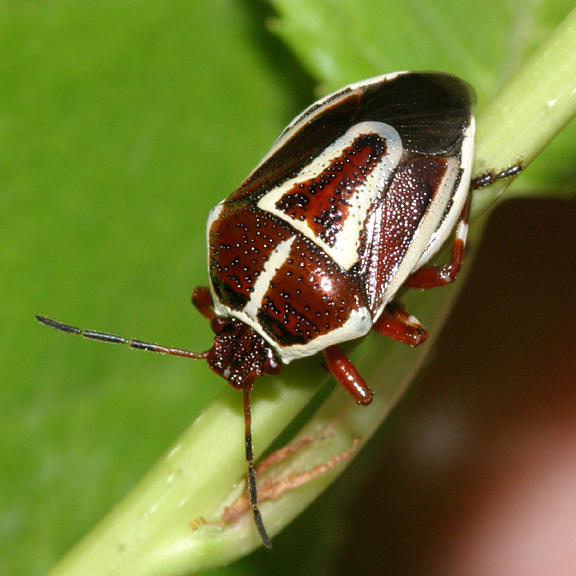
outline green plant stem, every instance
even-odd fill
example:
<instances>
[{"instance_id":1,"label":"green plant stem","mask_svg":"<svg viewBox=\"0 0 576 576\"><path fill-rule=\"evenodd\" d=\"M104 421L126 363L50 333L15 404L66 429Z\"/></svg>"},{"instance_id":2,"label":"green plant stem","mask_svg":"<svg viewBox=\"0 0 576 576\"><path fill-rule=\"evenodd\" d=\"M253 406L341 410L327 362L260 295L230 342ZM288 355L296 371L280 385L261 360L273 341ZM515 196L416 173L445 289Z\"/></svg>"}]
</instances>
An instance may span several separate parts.
<instances>
[{"instance_id":1,"label":"green plant stem","mask_svg":"<svg viewBox=\"0 0 576 576\"><path fill-rule=\"evenodd\" d=\"M89 576L93 574L112 576L175 576L227 563L246 554L260 544L249 513L239 521L228 526L194 524L200 517L209 522L218 521L226 504L230 504L241 492L245 463L243 458L241 400L237 392L227 389L203 413L170 451L115 510L51 572L51 576ZM477 173L490 168L501 169L521 161L525 168L576 113L576 9L479 115L476 165ZM310 468L348 450L357 439L360 445L366 441L386 416L420 362L423 351L410 349L375 336L366 338L354 349L353 357L360 370L374 386L375 400L367 409L356 406L342 390L336 388L298 435L319 438L277 468L280 476ZM279 377L260 379L253 397L253 430L257 453L261 453L312 398L325 376L315 358L288 369ZM263 517L271 535L276 534L322 492L345 467L340 466L276 500L261 503ZM453 288L407 297L410 307L423 315L429 328L440 323L454 293ZM508 183L504 182L476 194L474 205L475 212L483 211L499 197Z\"/></svg>"},{"instance_id":2,"label":"green plant stem","mask_svg":"<svg viewBox=\"0 0 576 576\"><path fill-rule=\"evenodd\" d=\"M475 163L475 174L507 168L520 161L525 169L574 116L576 109L576 8L568 15L551 36L529 59L516 74L481 111L478 118ZM507 182L500 182L486 190L475 194L473 206L473 215L486 210L505 190Z\"/></svg>"}]
</instances>

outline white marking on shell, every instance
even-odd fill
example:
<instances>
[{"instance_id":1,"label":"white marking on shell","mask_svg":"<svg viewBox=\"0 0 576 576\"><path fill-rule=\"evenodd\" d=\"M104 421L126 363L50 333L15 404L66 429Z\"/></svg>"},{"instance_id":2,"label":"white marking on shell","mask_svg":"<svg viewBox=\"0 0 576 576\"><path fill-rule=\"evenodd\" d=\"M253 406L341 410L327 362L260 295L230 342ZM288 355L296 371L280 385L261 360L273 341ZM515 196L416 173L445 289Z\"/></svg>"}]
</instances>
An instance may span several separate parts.
<instances>
[{"instance_id":1,"label":"white marking on shell","mask_svg":"<svg viewBox=\"0 0 576 576\"><path fill-rule=\"evenodd\" d=\"M265 263L261 272L256 279L250 299L244 308L243 313L256 321L256 315L261 307L264 296L268 290L271 282L277 271L288 259L295 237L292 236L288 239L279 243Z\"/></svg>"},{"instance_id":2,"label":"white marking on shell","mask_svg":"<svg viewBox=\"0 0 576 576\"><path fill-rule=\"evenodd\" d=\"M344 269L350 269L358 260L358 250L360 243L360 234L365 224L368 211L373 203L386 187L391 174L397 166L403 153L403 146L398 132L391 126L381 122L362 122L351 127L346 133L331 144L309 164L302 169L296 176L270 191L259 200L258 207L284 220L314 243ZM294 219L276 207L277 202L289 191L297 187L300 182L304 182L317 177L329 167L335 159L341 155L343 149L350 147L359 136L375 134L386 141L387 152L361 185L356 187L349 201L349 211L341 230L336 234L334 244L330 245L316 235L306 222Z\"/></svg>"},{"instance_id":3,"label":"white marking on shell","mask_svg":"<svg viewBox=\"0 0 576 576\"><path fill-rule=\"evenodd\" d=\"M222 211L224 207L224 203L227 201L224 199L211 209L208 215L207 222L207 230L208 234L213 223L218 220Z\"/></svg>"},{"instance_id":4,"label":"white marking on shell","mask_svg":"<svg viewBox=\"0 0 576 576\"><path fill-rule=\"evenodd\" d=\"M280 347L276 344L272 343L283 363L287 364L296 359L313 355L321 351L330 346L361 337L368 333L372 327L372 319L369 310L364 307L357 309L352 309L348 319L343 325L315 338L306 344L299 344L288 346Z\"/></svg>"},{"instance_id":5,"label":"white marking on shell","mask_svg":"<svg viewBox=\"0 0 576 576\"><path fill-rule=\"evenodd\" d=\"M211 209L208 215L206 227L206 240L207 258L208 274L210 277L210 231L212 226L220 217L221 213L224 208L224 204L226 200L224 199ZM212 283L210 281L210 290L214 301L216 301L215 294L213 291Z\"/></svg>"},{"instance_id":6,"label":"white marking on shell","mask_svg":"<svg viewBox=\"0 0 576 576\"><path fill-rule=\"evenodd\" d=\"M416 265L410 272L415 271L420 268L433 257L447 240L457 223L468 197L470 185L474 152L475 119L472 117L469 125L463 136L460 161L454 158L444 178L449 178L448 172L453 171L456 175L459 168L463 171L457 188L452 193L452 205L450 211L443 215L450 198L442 198L442 194L437 195L438 202L435 200L431 209L440 214L441 218L435 231L430 235L426 246L420 256Z\"/></svg>"},{"instance_id":7,"label":"white marking on shell","mask_svg":"<svg viewBox=\"0 0 576 576\"><path fill-rule=\"evenodd\" d=\"M269 343L284 364L288 364L294 360L314 355L329 346L359 338L365 335L371 330L373 322L368 309L364 307L357 309L352 309L348 319L343 325L317 337L305 344L297 344L289 346L283 346L271 338L262 328L256 319L242 311L235 311L219 305L222 310L226 316L232 316L243 322L254 329L263 339Z\"/></svg>"}]
</instances>

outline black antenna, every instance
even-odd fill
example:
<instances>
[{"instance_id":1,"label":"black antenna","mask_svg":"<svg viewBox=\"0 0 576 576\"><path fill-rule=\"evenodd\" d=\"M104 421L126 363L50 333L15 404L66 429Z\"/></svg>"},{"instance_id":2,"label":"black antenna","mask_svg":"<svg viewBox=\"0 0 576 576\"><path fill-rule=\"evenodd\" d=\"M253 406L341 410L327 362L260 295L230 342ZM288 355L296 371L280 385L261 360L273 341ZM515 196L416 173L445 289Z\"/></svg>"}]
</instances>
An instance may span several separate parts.
<instances>
[{"instance_id":1,"label":"black antenna","mask_svg":"<svg viewBox=\"0 0 576 576\"><path fill-rule=\"evenodd\" d=\"M258 505L258 499L254 463L253 448L251 430L251 412L249 396L250 389L243 389L243 397L245 429L245 438L246 460L248 464L248 488L254 521L258 530L261 539L264 545L269 549L272 547L271 541L266 531Z\"/></svg>"},{"instance_id":2,"label":"black antenna","mask_svg":"<svg viewBox=\"0 0 576 576\"><path fill-rule=\"evenodd\" d=\"M36 315L36 320L49 327L63 332L82 336L88 339L118 344L123 344L133 348L162 354L171 355L196 359L206 359L209 352L197 353L177 348L163 346L134 339L127 339L123 337L109 333L90 330L84 330L40 315Z\"/></svg>"},{"instance_id":3,"label":"black antenna","mask_svg":"<svg viewBox=\"0 0 576 576\"><path fill-rule=\"evenodd\" d=\"M134 339L129 339L110 333L83 329L54 320L45 316L37 315L36 320L49 327L65 333L79 335L88 339L110 343L127 345L132 348L163 354L198 359L206 359L209 352L197 353L177 348L163 346ZM246 459L248 466L248 488L254 521L262 541L267 548L271 548L271 542L264 525L258 505L258 500L251 431L251 415L249 395L250 387L243 389L243 399L245 427L245 445Z\"/></svg>"}]
</instances>

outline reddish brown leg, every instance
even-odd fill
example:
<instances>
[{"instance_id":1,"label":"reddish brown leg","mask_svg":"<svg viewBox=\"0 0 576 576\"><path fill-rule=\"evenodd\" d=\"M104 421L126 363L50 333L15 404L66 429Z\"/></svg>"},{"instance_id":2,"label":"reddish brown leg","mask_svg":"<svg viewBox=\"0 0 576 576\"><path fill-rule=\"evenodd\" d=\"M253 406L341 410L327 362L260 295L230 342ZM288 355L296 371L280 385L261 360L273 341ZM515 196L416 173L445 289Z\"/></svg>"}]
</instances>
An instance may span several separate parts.
<instances>
[{"instance_id":1,"label":"reddish brown leg","mask_svg":"<svg viewBox=\"0 0 576 576\"><path fill-rule=\"evenodd\" d=\"M422 289L434 288L452 283L461 269L465 248L468 229L468 223L471 195L470 193L457 224L450 262L445 265L430 267L415 271L407 280L405 286ZM517 176L522 170L522 164L516 164L498 173L488 172L475 177L471 182L470 191L490 186L499 180Z\"/></svg>"},{"instance_id":2,"label":"reddish brown leg","mask_svg":"<svg viewBox=\"0 0 576 576\"><path fill-rule=\"evenodd\" d=\"M449 264L420 269L413 273L406 281L405 286L422 289L428 289L453 283L461 268L465 250L466 241L468 230L468 221L470 202L470 195L457 223L452 249L451 258Z\"/></svg>"},{"instance_id":3,"label":"reddish brown leg","mask_svg":"<svg viewBox=\"0 0 576 576\"><path fill-rule=\"evenodd\" d=\"M385 336L401 342L410 346L416 346L423 343L427 339L428 335L426 330L415 317L406 312L403 306L398 302L392 302L386 306L384 311L374 324L373 329Z\"/></svg>"},{"instance_id":4,"label":"reddish brown leg","mask_svg":"<svg viewBox=\"0 0 576 576\"><path fill-rule=\"evenodd\" d=\"M367 384L350 361L338 346L330 346L324 350L324 355L327 366L329 370L336 379L355 399L360 404L367 405L372 401L373 393Z\"/></svg>"},{"instance_id":5,"label":"reddish brown leg","mask_svg":"<svg viewBox=\"0 0 576 576\"><path fill-rule=\"evenodd\" d=\"M215 315L213 308L213 301L208 287L203 286L199 286L194 289L192 296L192 302L193 304L201 314L209 320L211 320Z\"/></svg>"}]
</instances>

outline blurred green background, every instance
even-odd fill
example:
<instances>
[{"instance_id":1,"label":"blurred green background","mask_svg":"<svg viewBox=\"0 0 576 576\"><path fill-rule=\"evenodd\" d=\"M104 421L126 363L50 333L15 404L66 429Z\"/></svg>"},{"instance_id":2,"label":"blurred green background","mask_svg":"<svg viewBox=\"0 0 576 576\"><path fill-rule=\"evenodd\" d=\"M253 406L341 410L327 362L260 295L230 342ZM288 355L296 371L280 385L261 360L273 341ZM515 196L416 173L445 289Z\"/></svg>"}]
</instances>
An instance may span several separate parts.
<instances>
[{"instance_id":1,"label":"blurred green background","mask_svg":"<svg viewBox=\"0 0 576 576\"><path fill-rule=\"evenodd\" d=\"M515 15L494 3L462 2L454 13L445 2L414 3L412 21L407 21L400 3L388 2L276 2L275 29L286 44L268 30L273 6L255 1L89 1L0 1L0 360L0 576L35 576L45 572L120 499L224 384L201 363L163 358L86 342L49 331L34 322L37 313L79 325L200 351L209 347L210 329L188 303L193 286L207 283L204 229L208 210L232 191L262 157L287 121L315 98L313 79L326 88L398 68L442 68L476 80L481 97L486 97L567 12L571 2L552 2L531 13L537 23L518 51L502 40ZM343 557L354 559L354 550L364 550L364 560L376 544L361 528L366 512L340 510L340 523L332 524L331 546L319 551L326 499L280 538L273 554L259 554L226 570L232 574L279 573L290 563L292 573L319 573L329 553L346 538L345 514L358 521ZM537 335L546 317L554 319L546 349L556 352L574 341L575 280L570 260L546 270L547 282L533 282L547 257L538 265L521 241L512 261L524 260L527 266L518 273L517 291L527 283L536 296L517 309ZM503 271L497 285L509 285L510 260L500 260L511 239L541 233L531 250L559 257L574 246L574 201L557 201L556 209L509 212L492 231L494 246L476 289L482 294L495 282L484 276ZM574 190L574 129L526 178L526 187ZM450 378L436 374L432 382L423 377L377 443L387 446L383 475L392 468L421 408L410 399ZM426 540L388 536L404 526L392 512L371 531L388 562L404 547ZM480 315L493 319L484 328L496 341L516 315L505 320L483 299ZM454 363L451 346L442 342L431 373ZM464 319L466 328L452 336L460 343L481 323ZM351 573L336 552L331 559L333 573ZM562 375L562 407L576 400ZM491 294L496 301L520 302L512 291ZM434 37L434 51L419 45L424 29ZM411 505L392 491L397 512ZM555 380L547 373L534 385L537 391ZM376 489L364 489L359 499L372 503ZM559 360L549 353L538 357L556 367ZM492 8L494 19L480 19L477 12ZM457 51L469 35L470 54ZM399 485L408 486L415 478L399 475ZM463 312L475 313L476 295ZM371 459L366 455L357 469L366 469ZM418 574L418 560L413 567L401 573ZM392 570L408 563L400 557ZM500 346L514 347L507 338ZM562 310L560 317L545 313Z\"/></svg>"},{"instance_id":2,"label":"blurred green background","mask_svg":"<svg viewBox=\"0 0 576 576\"><path fill-rule=\"evenodd\" d=\"M47 330L34 321L34 314L44 314L75 324L202 351L210 346L211 330L189 303L193 286L207 283L205 225L208 210L237 186L267 150L286 121L312 99L309 82L277 40L264 38L264 13L260 8L223 0L168 2L3 2L0 6L0 68L1 213L0 346L2 374L0 392L0 573L12 576L40 574L83 535L166 449L225 383L210 373L205 364L160 357L88 343ZM204 383L190 390L191 380Z\"/></svg>"}]
</instances>

